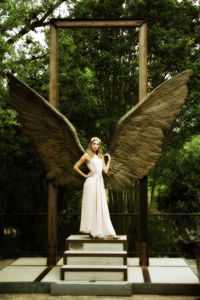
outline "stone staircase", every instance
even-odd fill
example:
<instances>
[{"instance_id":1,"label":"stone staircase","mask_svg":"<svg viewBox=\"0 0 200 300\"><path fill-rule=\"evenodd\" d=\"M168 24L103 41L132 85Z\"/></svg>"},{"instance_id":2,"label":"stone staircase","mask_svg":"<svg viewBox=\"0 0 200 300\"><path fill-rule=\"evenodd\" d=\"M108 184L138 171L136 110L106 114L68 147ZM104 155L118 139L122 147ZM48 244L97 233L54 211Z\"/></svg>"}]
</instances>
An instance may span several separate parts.
<instances>
[{"instance_id":1,"label":"stone staircase","mask_svg":"<svg viewBox=\"0 0 200 300\"><path fill-rule=\"evenodd\" d=\"M92 239L87 235L70 235L66 240L66 250L63 256L63 265L61 268L61 280L70 281L91 281L89 282L98 281L127 281L127 240L126 236L119 236L119 239Z\"/></svg>"}]
</instances>

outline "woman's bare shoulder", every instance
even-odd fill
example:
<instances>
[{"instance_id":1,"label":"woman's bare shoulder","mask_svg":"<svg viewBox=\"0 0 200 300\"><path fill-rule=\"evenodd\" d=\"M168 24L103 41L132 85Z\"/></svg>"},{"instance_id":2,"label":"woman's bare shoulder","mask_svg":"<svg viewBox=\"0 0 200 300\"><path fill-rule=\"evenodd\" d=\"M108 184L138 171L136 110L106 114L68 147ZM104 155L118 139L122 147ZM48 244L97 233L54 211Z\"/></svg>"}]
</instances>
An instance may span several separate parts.
<instances>
[{"instance_id":1,"label":"woman's bare shoulder","mask_svg":"<svg viewBox=\"0 0 200 300\"><path fill-rule=\"evenodd\" d=\"M81 159L85 161L90 161L90 158L88 153L86 152L82 155Z\"/></svg>"}]
</instances>

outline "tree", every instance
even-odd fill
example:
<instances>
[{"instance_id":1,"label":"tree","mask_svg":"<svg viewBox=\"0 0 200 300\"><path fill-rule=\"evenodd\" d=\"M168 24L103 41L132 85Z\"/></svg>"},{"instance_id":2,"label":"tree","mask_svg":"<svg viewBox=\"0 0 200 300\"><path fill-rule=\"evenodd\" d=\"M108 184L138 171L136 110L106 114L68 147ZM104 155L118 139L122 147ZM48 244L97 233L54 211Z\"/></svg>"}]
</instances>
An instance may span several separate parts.
<instances>
[{"instance_id":1,"label":"tree","mask_svg":"<svg viewBox=\"0 0 200 300\"><path fill-rule=\"evenodd\" d=\"M99 134L106 145L104 150L106 151L113 133L116 122L127 110L137 103L138 97L138 33L135 29L107 28L102 30L94 29L60 30L59 37L59 108L76 127L84 147L91 136ZM198 71L200 66L199 39L199 7L196 1L146 0L130 1L110 1L83 0L79 1L66 1L69 11L69 18L95 19L122 18L146 18L148 22L148 71L149 91L169 77L188 68L192 68L195 73L189 84L189 96L181 114L170 131L163 147L163 157L150 176L150 190L152 182L153 190L156 194L160 184L159 177L167 183L167 174L162 171L172 150L181 148L191 136L199 134L199 87L200 80ZM33 41L30 31L47 24L57 4L65 1L49 1L43 0L39 2L27 1L11 1L1 2L0 11L1 20L0 57L0 73L2 77L0 84L0 113L2 117L1 128L3 129L0 142L1 150L0 158L8 172L6 177L1 169L0 176L4 178L4 186L8 183L11 177L16 186L21 186L21 200L17 200L14 194L4 193L7 201L16 201L14 207L20 208L17 204L22 203L21 210L26 202L29 188L22 184L23 180L20 174L34 166L30 176L40 191L45 194L45 182L36 174L42 174L43 170L33 151L27 139L22 135L14 114L8 103L8 90L5 72L9 71L14 73L48 99L48 49L49 29L45 26L46 43L45 47ZM110 204L113 211L136 211L136 197L134 188L125 191L120 195L110 195ZM63 212L68 206L68 211L77 211L80 204L80 195L72 195L62 188L59 195L59 212ZM15 164L17 153L21 153L19 163ZM8 152L13 154L9 156L10 162L4 160ZM10 120L9 131L4 116ZM152 207L156 207L156 202L152 201ZM186 168L191 168L189 160ZM31 199L31 210L34 205ZM12 165L18 168L8 168ZM69 201L72 196L74 201Z\"/></svg>"},{"instance_id":2,"label":"tree","mask_svg":"<svg viewBox=\"0 0 200 300\"><path fill-rule=\"evenodd\" d=\"M200 172L199 167L200 157L199 153L200 141L200 135L192 137L190 142L185 142L183 146L179 150L171 148L168 152L166 156L165 168L162 175L159 180L159 184L157 190L157 205L158 209L171 212L196 212L200 211L200 194L199 185L200 185L198 173Z\"/></svg>"},{"instance_id":3,"label":"tree","mask_svg":"<svg viewBox=\"0 0 200 300\"><path fill-rule=\"evenodd\" d=\"M2 214L0 226L2 235L1 244L3 253L10 254L10 249L14 249L16 255L18 251L43 251L45 254L46 246L46 236L45 232L46 218L35 216L34 213L45 213L47 208L46 193L46 181L44 171L27 137L25 137L21 130L21 126L16 119L16 114L10 106L6 73L8 71L16 74L34 88L39 90L48 100L48 76L47 72L48 66L48 50L46 46L42 48L40 44L34 41L30 32L39 26L44 26L48 23L49 17L53 17L53 12L63 1L40 1L40 3L33 1L7 1L0 4L1 27L0 28L0 74L1 78L0 85L0 147L1 151L0 158L1 169L0 174L0 187L1 191L0 196L0 210ZM21 213L30 214L30 223L27 227L27 217L3 217L8 213L14 214ZM9 236L3 234L5 229ZM7 244L11 235L13 239ZM24 41L21 45L16 42ZM23 244L26 239L26 246Z\"/></svg>"}]
</instances>

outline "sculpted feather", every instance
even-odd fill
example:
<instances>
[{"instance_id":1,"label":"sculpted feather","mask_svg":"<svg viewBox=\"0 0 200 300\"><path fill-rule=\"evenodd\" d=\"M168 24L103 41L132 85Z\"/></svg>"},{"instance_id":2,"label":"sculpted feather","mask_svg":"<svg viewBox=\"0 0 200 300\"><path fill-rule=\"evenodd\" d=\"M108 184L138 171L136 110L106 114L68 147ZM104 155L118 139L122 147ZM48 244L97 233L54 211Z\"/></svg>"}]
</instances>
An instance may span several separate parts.
<instances>
[{"instance_id":1,"label":"sculpted feather","mask_svg":"<svg viewBox=\"0 0 200 300\"><path fill-rule=\"evenodd\" d=\"M168 80L156 88L139 103L125 114L119 121L117 125L110 149L111 161L109 172L105 177L105 184L108 189L118 191L123 190L132 184L133 180L140 179L146 175L159 159L161 154L161 147L166 132L169 128L180 112L188 92L187 82L193 73L192 70L187 70ZM75 129L68 119L64 116L35 91L19 80L12 75L8 74L9 80L10 92L13 106L18 113L19 119L22 123L24 132L29 136L47 172L47 179L53 181L55 185L66 185L72 189L82 189L83 179L73 169L73 165L81 156L85 152L80 143Z\"/></svg>"},{"instance_id":2,"label":"sculpted feather","mask_svg":"<svg viewBox=\"0 0 200 300\"><path fill-rule=\"evenodd\" d=\"M187 82L193 73L193 70L187 70L173 77L157 87L140 102L123 116L118 122L111 146L110 151L111 158L112 158L108 175L105 178L105 183L108 189L113 190L122 190L132 183L132 180L140 179L146 175L159 159L161 154L161 146L166 132L170 127L180 112L188 92Z\"/></svg>"},{"instance_id":3,"label":"sculpted feather","mask_svg":"<svg viewBox=\"0 0 200 300\"><path fill-rule=\"evenodd\" d=\"M48 180L53 181L55 185L66 185L73 189L81 189L83 180L73 169L73 165L84 152L84 150L80 143L75 129L68 119L57 110L35 91L12 75L8 73L10 92L13 106L18 113L18 117L23 126L23 130L29 137L40 158L47 173Z\"/></svg>"}]
</instances>

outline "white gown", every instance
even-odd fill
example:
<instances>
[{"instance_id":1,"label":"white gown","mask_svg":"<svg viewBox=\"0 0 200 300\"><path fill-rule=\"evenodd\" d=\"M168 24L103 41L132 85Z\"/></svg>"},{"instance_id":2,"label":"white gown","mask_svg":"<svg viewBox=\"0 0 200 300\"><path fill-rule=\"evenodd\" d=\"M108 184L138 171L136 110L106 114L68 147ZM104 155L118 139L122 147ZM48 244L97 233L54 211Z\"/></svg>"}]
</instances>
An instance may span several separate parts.
<instances>
[{"instance_id":1,"label":"white gown","mask_svg":"<svg viewBox=\"0 0 200 300\"><path fill-rule=\"evenodd\" d=\"M103 160L96 155L95 154L87 165L91 172L93 170L94 175L87 178L84 184L83 189L81 215L80 232L88 233L95 237L98 236L105 236L110 235L115 236L116 234L112 224L110 218L107 201L102 174L103 164Z\"/></svg>"}]
</instances>

